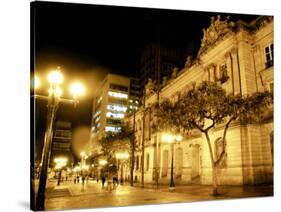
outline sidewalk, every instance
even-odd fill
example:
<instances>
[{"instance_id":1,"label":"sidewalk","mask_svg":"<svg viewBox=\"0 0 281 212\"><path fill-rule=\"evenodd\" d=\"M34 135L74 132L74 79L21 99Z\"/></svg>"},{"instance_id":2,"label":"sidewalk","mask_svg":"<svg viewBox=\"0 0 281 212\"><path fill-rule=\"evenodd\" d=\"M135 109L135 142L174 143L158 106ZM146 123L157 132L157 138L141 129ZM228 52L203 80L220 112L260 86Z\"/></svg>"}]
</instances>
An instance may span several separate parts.
<instances>
[{"instance_id":1,"label":"sidewalk","mask_svg":"<svg viewBox=\"0 0 281 212\"><path fill-rule=\"evenodd\" d=\"M82 189L82 184L75 184L71 181L62 183L60 186L55 186L52 191L56 194L53 198L49 196L46 200L46 209L51 210L71 209L78 208L93 208L117 206L142 205L149 204L154 204L188 202L226 199L252 197L273 196L273 185L245 186L220 186L218 191L222 194L218 196L212 196L212 186L198 185L194 185L176 186L175 191L170 192L167 185L162 185L157 189L153 188L153 185L147 185L143 188L141 188L139 183L132 187L127 183L123 185L119 185L116 190L109 191L102 189L101 182L91 181L85 183L84 192ZM62 196L57 196L62 193ZM67 196L67 192L69 191Z\"/></svg>"},{"instance_id":2,"label":"sidewalk","mask_svg":"<svg viewBox=\"0 0 281 212\"><path fill-rule=\"evenodd\" d=\"M218 190L220 194L220 195L216 197L216 199L233 198L249 197L268 196L273 196L273 185L271 184L263 184L261 185L255 185L233 186L218 186ZM199 196L213 196L212 193L212 189L213 191L212 185L191 184L189 185L176 185L174 190L173 193L182 193L194 195ZM134 187L136 187L144 189L148 189L156 191L169 192L169 185L164 185L162 184L158 185L158 189L155 184L147 184L143 185L139 183L134 183Z\"/></svg>"},{"instance_id":3,"label":"sidewalk","mask_svg":"<svg viewBox=\"0 0 281 212\"><path fill-rule=\"evenodd\" d=\"M59 186L50 184L50 188L47 190L58 191L68 189L69 192L71 196L75 196L93 194L97 194L95 195L113 192L117 192L119 194L133 190L140 189L136 187L131 187L126 184L122 185L117 185L114 189L113 185L111 191L107 186L107 181L105 184L103 189L101 181L97 182L93 180L89 180L87 183L86 180L84 186L83 186L81 181L78 183L74 184L73 181L62 182Z\"/></svg>"}]
</instances>

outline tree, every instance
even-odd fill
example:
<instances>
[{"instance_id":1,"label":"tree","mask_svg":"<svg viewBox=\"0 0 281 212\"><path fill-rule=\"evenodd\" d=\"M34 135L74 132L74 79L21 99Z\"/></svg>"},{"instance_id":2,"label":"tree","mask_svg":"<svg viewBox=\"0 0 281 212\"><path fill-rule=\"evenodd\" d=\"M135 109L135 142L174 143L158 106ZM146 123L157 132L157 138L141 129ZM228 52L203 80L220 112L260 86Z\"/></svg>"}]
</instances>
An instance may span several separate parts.
<instances>
[{"instance_id":1,"label":"tree","mask_svg":"<svg viewBox=\"0 0 281 212\"><path fill-rule=\"evenodd\" d=\"M213 172L213 194L218 195L217 182L217 170L226 155L225 146L226 148L226 138L227 132L231 123L236 120L239 120L246 123L251 122L259 122L262 118L262 113L263 109L269 106L273 101L273 95L268 92L259 92L248 96L234 95L227 95L225 91L215 83L207 82L203 82L198 86L186 92L177 100L174 103L167 99L160 103L157 116L158 120L157 121L160 129L180 132L185 133L190 131L196 129L203 133L207 141ZM218 156L215 157L213 148L211 144L212 142L209 135L210 130L211 130L218 125L223 126L223 134L221 138L222 142L222 148Z\"/></svg>"},{"instance_id":2,"label":"tree","mask_svg":"<svg viewBox=\"0 0 281 212\"><path fill-rule=\"evenodd\" d=\"M107 133L105 137L102 139L101 143L103 155L106 156L109 162L114 164L116 163L115 154L117 152L129 152L130 156L130 173L131 177L130 178L130 183L132 187L133 185L133 178L135 150L136 149L135 144L135 139L134 130L124 123L122 123L120 131L116 133Z\"/></svg>"}]
</instances>

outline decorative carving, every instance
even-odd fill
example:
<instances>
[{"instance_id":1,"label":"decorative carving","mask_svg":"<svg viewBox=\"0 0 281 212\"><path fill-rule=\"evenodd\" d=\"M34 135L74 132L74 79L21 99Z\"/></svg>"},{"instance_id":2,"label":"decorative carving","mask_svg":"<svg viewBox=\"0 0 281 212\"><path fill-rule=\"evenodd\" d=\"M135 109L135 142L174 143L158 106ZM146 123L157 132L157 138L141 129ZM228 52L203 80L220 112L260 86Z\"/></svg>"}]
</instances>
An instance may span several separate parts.
<instances>
[{"instance_id":1,"label":"decorative carving","mask_svg":"<svg viewBox=\"0 0 281 212\"><path fill-rule=\"evenodd\" d=\"M236 54L234 55L238 54L238 48L236 47L234 47L230 50L231 54Z\"/></svg>"},{"instance_id":2,"label":"decorative carving","mask_svg":"<svg viewBox=\"0 0 281 212\"><path fill-rule=\"evenodd\" d=\"M172 71L172 76L171 76L174 80L177 76L178 70L178 67L174 67Z\"/></svg>"},{"instance_id":3,"label":"decorative carving","mask_svg":"<svg viewBox=\"0 0 281 212\"><path fill-rule=\"evenodd\" d=\"M268 24L273 21L273 16L260 16L260 17L256 19L253 23L254 26L253 27L252 31L255 32L257 31Z\"/></svg>"},{"instance_id":4,"label":"decorative carving","mask_svg":"<svg viewBox=\"0 0 281 212\"><path fill-rule=\"evenodd\" d=\"M185 67L188 68L192 65L192 61L193 57L191 56L187 56L185 64Z\"/></svg>"},{"instance_id":5,"label":"decorative carving","mask_svg":"<svg viewBox=\"0 0 281 212\"><path fill-rule=\"evenodd\" d=\"M161 79L163 79L163 86L165 86L166 85L168 80L167 77L168 76L165 76Z\"/></svg>"},{"instance_id":6,"label":"decorative carving","mask_svg":"<svg viewBox=\"0 0 281 212\"><path fill-rule=\"evenodd\" d=\"M218 40L228 33L231 32L234 27L234 22L229 22L229 16L223 21L222 22L221 17L222 16L218 15L216 20L214 16L212 17L211 18L211 23L208 29L203 29L203 37L201 40L201 47L199 51L199 55L203 53L204 52Z\"/></svg>"},{"instance_id":7,"label":"decorative carving","mask_svg":"<svg viewBox=\"0 0 281 212\"><path fill-rule=\"evenodd\" d=\"M150 96L154 91L155 84L151 81L153 80L149 78L147 83L145 87L146 96L148 96L146 97Z\"/></svg>"},{"instance_id":8,"label":"decorative carving","mask_svg":"<svg viewBox=\"0 0 281 212\"><path fill-rule=\"evenodd\" d=\"M227 71L227 66L228 65L224 64L220 66L220 76L219 80L221 83L222 84L228 80L229 78Z\"/></svg>"},{"instance_id":9,"label":"decorative carving","mask_svg":"<svg viewBox=\"0 0 281 212\"><path fill-rule=\"evenodd\" d=\"M230 52L227 52L227 54L226 52L224 56L226 60L231 57L231 53Z\"/></svg>"}]
</instances>

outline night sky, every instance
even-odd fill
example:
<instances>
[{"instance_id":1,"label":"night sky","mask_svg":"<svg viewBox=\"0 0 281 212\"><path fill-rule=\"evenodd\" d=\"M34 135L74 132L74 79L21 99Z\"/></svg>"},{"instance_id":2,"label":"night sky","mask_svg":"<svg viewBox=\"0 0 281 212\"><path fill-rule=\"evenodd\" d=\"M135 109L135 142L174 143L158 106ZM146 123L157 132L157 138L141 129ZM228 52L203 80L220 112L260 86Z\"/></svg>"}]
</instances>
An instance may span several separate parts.
<instances>
[{"instance_id":1,"label":"night sky","mask_svg":"<svg viewBox=\"0 0 281 212\"><path fill-rule=\"evenodd\" d=\"M219 13L207 13L188 11L139 8L95 5L66 3L40 2L33 3L31 22L31 39L35 41L32 47L31 64L31 71L35 71L38 76L43 79L49 70L60 66L65 78L64 89L64 97L69 97L67 93L67 87L72 80L77 79L85 83L87 90L87 95L81 99L81 103L75 109L73 106L61 105L57 114L57 119L68 121L72 122L74 128L80 125L91 125L92 101L94 92L105 75L110 72L130 76L135 76L137 71L142 48L147 44L151 42L159 42L163 45L179 49L185 57L190 54L195 55L199 49L200 41L203 34L201 29L210 25L210 17ZM46 106L46 102L36 102L36 131L38 139L42 140L45 128ZM251 21L258 16L252 16L231 14L231 20L236 20L241 19L247 21ZM47 82L38 92L43 94L47 94ZM230 14L221 14L223 18Z\"/></svg>"}]
</instances>

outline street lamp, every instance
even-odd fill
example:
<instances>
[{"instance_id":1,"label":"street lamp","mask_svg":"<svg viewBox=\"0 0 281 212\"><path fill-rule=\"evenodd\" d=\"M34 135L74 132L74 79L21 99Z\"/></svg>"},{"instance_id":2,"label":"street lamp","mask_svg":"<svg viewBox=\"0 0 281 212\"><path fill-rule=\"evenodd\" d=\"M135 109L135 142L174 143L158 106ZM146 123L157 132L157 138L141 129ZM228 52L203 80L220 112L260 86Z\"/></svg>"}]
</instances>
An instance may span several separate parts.
<instances>
[{"instance_id":1,"label":"street lamp","mask_svg":"<svg viewBox=\"0 0 281 212\"><path fill-rule=\"evenodd\" d=\"M45 208L44 201L45 203L45 192L48 170L49 163L52 143L53 127L56 114L60 102L64 103L77 104L76 95L74 92L73 95L76 98L70 99L61 98L62 90L59 85L63 83L64 78L59 68L50 72L47 77L50 84L49 90L49 95L47 96L38 95L34 95L35 98L45 100L48 102L47 106L48 108L47 121L43 147L41 163L42 163L42 167L40 172L39 185L36 202L36 210L44 210ZM37 78L38 83L39 80L36 75L34 78L34 84ZM39 87L35 85L34 88Z\"/></svg>"},{"instance_id":2,"label":"street lamp","mask_svg":"<svg viewBox=\"0 0 281 212\"><path fill-rule=\"evenodd\" d=\"M174 178L173 174L174 164L174 145L176 142L180 142L182 140L182 136L180 135L171 134L167 133L163 133L165 134L162 134L162 140L166 143L170 143L171 145L171 155L172 153L171 162L171 171L170 184L170 188L169 186L170 191L173 191L175 188Z\"/></svg>"},{"instance_id":3,"label":"street lamp","mask_svg":"<svg viewBox=\"0 0 281 212\"><path fill-rule=\"evenodd\" d=\"M75 98L78 96L83 96L85 93L85 89L83 85L79 82L75 82L73 83L72 83L70 87L70 91L73 95L74 99Z\"/></svg>"},{"instance_id":4,"label":"street lamp","mask_svg":"<svg viewBox=\"0 0 281 212\"><path fill-rule=\"evenodd\" d=\"M125 152L119 152L115 154L115 155L117 159L117 163L120 159L121 161L121 184L123 184L123 174L124 164L124 160L128 159L129 157L129 153ZM118 170L119 172L119 167L117 164Z\"/></svg>"}]
</instances>

